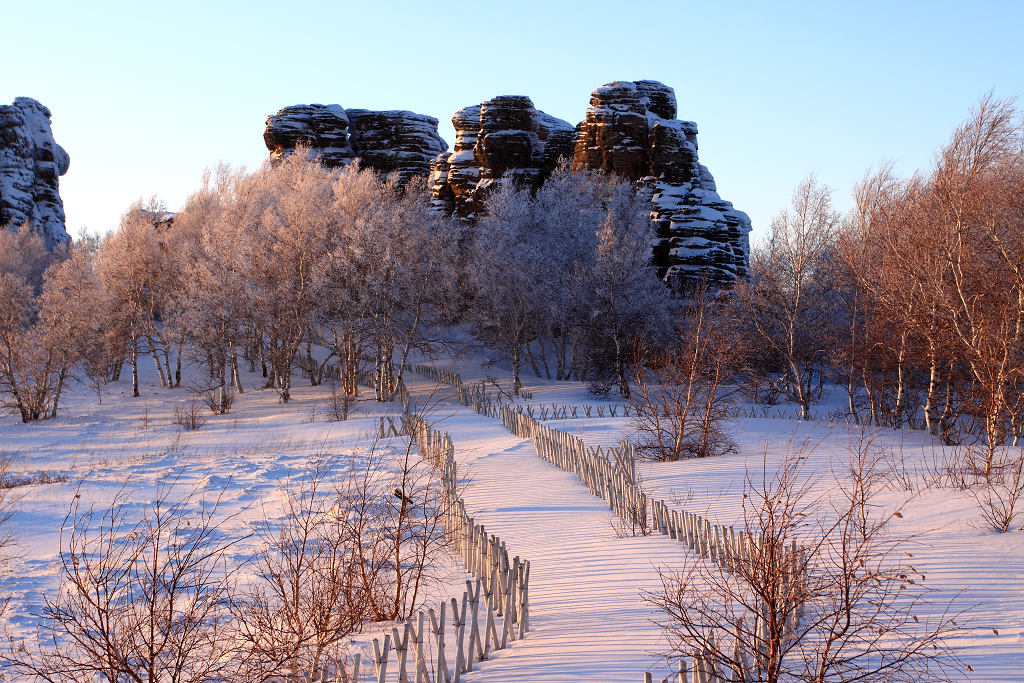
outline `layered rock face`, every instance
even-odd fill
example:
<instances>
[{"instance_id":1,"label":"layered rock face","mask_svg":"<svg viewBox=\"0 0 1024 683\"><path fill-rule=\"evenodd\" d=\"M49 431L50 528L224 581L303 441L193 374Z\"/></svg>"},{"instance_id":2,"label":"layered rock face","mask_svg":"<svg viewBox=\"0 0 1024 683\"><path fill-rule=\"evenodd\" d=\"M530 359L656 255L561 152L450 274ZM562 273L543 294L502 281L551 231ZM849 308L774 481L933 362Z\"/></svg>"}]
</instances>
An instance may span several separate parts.
<instances>
[{"instance_id":1,"label":"layered rock face","mask_svg":"<svg viewBox=\"0 0 1024 683\"><path fill-rule=\"evenodd\" d=\"M712 174L698 161L697 124L676 119L677 105L674 89L656 81L616 81L593 90L584 121L575 127L536 108L528 96L502 96L458 110L451 120L457 134L452 152L438 134L436 118L407 111L374 111L316 104L287 107L268 118L264 138L273 162L294 151L301 144L307 145L330 167L345 166L358 156L365 166L383 173L397 173L402 181L427 173L434 204L441 210L471 220L483 210L487 193L499 182L514 182L537 188L565 157L575 169L602 169L630 179L650 191L658 240L653 249L653 261L669 284L680 289L701 278L726 287L747 270L750 224L748 216L720 197Z\"/></svg>"},{"instance_id":2,"label":"layered rock face","mask_svg":"<svg viewBox=\"0 0 1024 683\"><path fill-rule=\"evenodd\" d=\"M750 221L747 215L719 196L713 176L698 160L696 123L676 120L676 101L673 89L655 81L617 82L594 89L584 122L580 124L573 157L573 168L598 168L614 172L646 186L652 193L652 218L657 228L658 242L654 248L654 261L665 279L675 287L685 288L687 283L703 278L725 287L745 272L748 264Z\"/></svg>"},{"instance_id":3,"label":"layered rock face","mask_svg":"<svg viewBox=\"0 0 1024 683\"><path fill-rule=\"evenodd\" d=\"M264 140L274 162L292 153L300 145L308 146L312 152L319 155L323 164L331 168L345 166L359 156L364 166L385 174L395 172L403 183L417 175L426 176L430 171L430 161L448 147L438 133L436 118L408 111L374 111L362 109L345 109L338 105L311 104L285 107L276 114L267 117Z\"/></svg>"},{"instance_id":4,"label":"layered rock face","mask_svg":"<svg viewBox=\"0 0 1024 683\"><path fill-rule=\"evenodd\" d=\"M538 111L528 97L505 96L459 110L452 119L457 134L453 152L439 155L431 166L431 189L437 207L470 219L481 211L487 190L499 179L536 186L544 181L562 157L570 159L574 169L602 169L629 178L650 191L658 240L653 249L653 259L663 277L674 287L682 288L702 277L726 287L747 270L750 224L749 218L718 195L713 175L698 160L696 123L676 119L677 102L673 89L657 81L642 80L633 82L616 81L593 90L585 119L577 127Z\"/></svg>"},{"instance_id":5,"label":"layered rock face","mask_svg":"<svg viewBox=\"0 0 1024 683\"><path fill-rule=\"evenodd\" d=\"M350 141L353 149L364 165L383 173L396 172L403 183L416 175L425 176L430 173L430 162L440 153L447 150L448 145L438 134L438 120L433 117L408 111L375 111L359 109L348 109Z\"/></svg>"},{"instance_id":6,"label":"layered rock face","mask_svg":"<svg viewBox=\"0 0 1024 683\"><path fill-rule=\"evenodd\" d=\"M344 109L339 105L310 104L285 107L276 114L267 117L264 138L265 144L271 152L271 161L275 162L293 153L299 145L307 146L320 157L323 164L332 168L343 166L351 162L355 156L348 139L349 119Z\"/></svg>"},{"instance_id":7,"label":"layered rock face","mask_svg":"<svg viewBox=\"0 0 1024 683\"><path fill-rule=\"evenodd\" d=\"M462 217L471 218L481 210L484 198L495 182L514 182L536 187L550 174L562 157L571 157L575 133L572 125L536 109L531 99L524 96L499 96L481 104L460 109L452 118L456 139L453 152L440 154L433 162L431 169L431 188L437 205Z\"/></svg>"},{"instance_id":8,"label":"layered rock face","mask_svg":"<svg viewBox=\"0 0 1024 683\"><path fill-rule=\"evenodd\" d=\"M0 227L17 227L26 224L43 236L49 248L70 240L65 225L65 213L59 193L59 177L68 171L70 160L69 155L53 138L50 122L51 112L35 99L20 97L11 105L0 106Z\"/></svg>"}]
</instances>

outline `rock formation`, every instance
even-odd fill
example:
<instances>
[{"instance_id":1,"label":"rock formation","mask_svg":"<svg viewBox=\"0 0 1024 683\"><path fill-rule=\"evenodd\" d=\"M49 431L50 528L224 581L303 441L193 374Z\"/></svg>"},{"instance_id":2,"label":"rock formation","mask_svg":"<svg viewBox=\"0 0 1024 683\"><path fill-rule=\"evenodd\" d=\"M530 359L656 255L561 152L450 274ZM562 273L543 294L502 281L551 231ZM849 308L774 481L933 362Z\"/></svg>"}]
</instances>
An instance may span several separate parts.
<instances>
[{"instance_id":1,"label":"rock formation","mask_svg":"<svg viewBox=\"0 0 1024 683\"><path fill-rule=\"evenodd\" d=\"M339 105L310 104L290 106L267 118L264 138L273 162L293 152L300 144L308 146L329 167L339 167L349 164L358 156L363 165L382 173L397 173L402 183L416 175L426 176L429 172L431 159L447 148L447 144L438 134L436 118L408 111L375 111L360 109L345 110Z\"/></svg>"},{"instance_id":2,"label":"rock formation","mask_svg":"<svg viewBox=\"0 0 1024 683\"><path fill-rule=\"evenodd\" d=\"M652 192L652 217L657 228L658 242L654 248L654 261L667 281L674 286L684 286L687 280L703 278L726 286L745 272L748 262L750 222L748 217L719 196L713 176L698 160L696 123L676 120L676 98L672 89L656 81L616 82L594 89L584 121L580 124L573 157L573 168L601 168L637 181Z\"/></svg>"},{"instance_id":3,"label":"rock formation","mask_svg":"<svg viewBox=\"0 0 1024 683\"><path fill-rule=\"evenodd\" d=\"M382 173L396 172L403 183L415 175L426 176L430 173L430 162L440 153L447 150L448 146L438 133L438 119L409 111L377 111L358 109L348 109L350 141L353 150L363 165Z\"/></svg>"},{"instance_id":4,"label":"rock formation","mask_svg":"<svg viewBox=\"0 0 1024 683\"><path fill-rule=\"evenodd\" d=\"M65 213L59 193L59 177L67 172L70 162L69 155L53 138L50 122L51 114L47 108L34 99L19 96L12 105L0 106L0 227L16 227L26 224L43 236L49 248L70 240L65 225Z\"/></svg>"},{"instance_id":5,"label":"rock formation","mask_svg":"<svg viewBox=\"0 0 1024 683\"><path fill-rule=\"evenodd\" d=\"M452 120L456 135L454 152L440 154L432 163L431 186L437 204L462 217L471 217L481 210L483 198L495 181L502 180L537 186L552 172L560 157L571 157L575 133L572 125L536 109L530 98L523 96L500 96L481 104L467 107L457 111Z\"/></svg>"},{"instance_id":6,"label":"rock formation","mask_svg":"<svg viewBox=\"0 0 1024 683\"><path fill-rule=\"evenodd\" d=\"M498 182L514 182L536 187L545 181L562 157L570 160L574 169L599 168L629 178L650 192L658 240L653 249L653 260L668 283L680 289L699 277L727 286L745 272L748 262L750 219L718 195L714 178L698 158L696 123L676 119L677 102L673 89L657 81L612 82L593 90L584 121L575 126L537 110L528 96L502 96L458 110L451 119L457 135L451 153L437 131L437 119L407 111L373 111L318 104L287 107L268 118L264 137L273 161L292 152L300 143L310 146L328 167L344 166L359 156L365 166L384 173L398 173L403 182L416 175L429 175L431 192L437 208L470 220L482 210L487 192Z\"/></svg>"},{"instance_id":7,"label":"rock formation","mask_svg":"<svg viewBox=\"0 0 1024 683\"><path fill-rule=\"evenodd\" d=\"M698 161L696 123L676 120L676 98L673 89L656 81L614 82L594 89L584 121L576 127L537 110L528 97L505 96L459 110L452 119L456 132L455 150L439 155L432 164L431 189L437 206L469 219L481 210L486 190L500 178L537 186L548 176L562 156L571 159L573 168L603 169L633 180L652 193L652 216L659 237L652 255L663 277L674 287L685 287L687 282L701 277L726 286L747 269L750 219L718 195L712 174Z\"/></svg>"},{"instance_id":8,"label":"rock formation","mask_svg":"<svg viewBox=\"0 0 1024 683\"><path fill-rule=\"evenodd\" d=\"M276 114L267 117L264 138L265 144L271 152L271 161L275 162L290 154L300 145L305 145L319 155L323 164L329 167L339 167L350 163L355 156L348 139L349 119L344 109L339 105L310 104L285 107Z\"/></svg>"}]
</instances>

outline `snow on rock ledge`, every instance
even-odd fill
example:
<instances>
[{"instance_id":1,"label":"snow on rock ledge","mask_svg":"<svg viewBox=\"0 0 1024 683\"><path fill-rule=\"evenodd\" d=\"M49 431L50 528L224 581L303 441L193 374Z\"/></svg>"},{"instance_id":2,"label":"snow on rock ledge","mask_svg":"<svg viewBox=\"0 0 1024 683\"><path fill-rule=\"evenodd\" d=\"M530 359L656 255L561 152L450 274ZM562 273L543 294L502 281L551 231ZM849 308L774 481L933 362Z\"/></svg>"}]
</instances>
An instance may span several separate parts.
<instances>
[{"instance_id":1,"label":"snow on rock ledge","mask_svg":"<svg viewBox=\"0 0 1024 683\"><path fill-rule=\"evenodd\" d=\"M593 90L585 120L576 127L536 109L528 96L503 96L457 111L452 120L457 135L453 152L440 154L432 163L430 185L436 207L470 220L482 210L485 193L497 181L515 181L536 187L546 179L562 156L571 160L574 169L602 169L629 178L652 192L652 217L659 237L653 248L653 260L670 286L683 289L701 277L726 288L747 270L750 226L749 217L718 196L714 178L698 160L696 123L676 119L677 103L674 89L654 80L616 81Z\"/></svg>"},{"instance_id":2,"label":"snow on rock ledge","mask_svg":"<svg viewBox=\"0 0 1024 683\"><path fill-rule=\"evenodd\" d=\"M531 99L524 96L499 96L481 104L462 108L451 118L456 134L454 152L441 154L433 160L431 171L431 189L437 206L468 219L480 211L487 191L497 182L516 182L535 187L542 183L555 167L560 157L571 157L575 134L572 125L536 109Z\"/></svg>"},{"instance_id":3,"label":"snow on rock ledge","mask_svg":"<svg viewBox=\"0 0 1024 683\"><path fill-rule=\"evenodd\" d=\"M408 111L376 111L360 109L348 109L347 113L349 120L350 141L354 152L360 158L363 165L383 173L397 172L403 184L415 175L426 176L430 173L430 161L449 146L438 134L438 120L433 117Z\"/></svg>"},{"instance_id":4,"label":"snow on rock ledge","mask_svg":"<svg viewBox=\"0 0 1024 683\"><path fill-rule=\"evenodd\" d=\"M0 226L18 227L26 223L43 237L50 248L71 240L66 230L63 204L59 194L59 177L67 172L70 162L69 155L53 138L50 122L51 114L48 108L32 98L18 97L12 105L0 106Z\"/></svg>"},{"instance_id":5,"label":"snow on rock ledge","mask_svg":"<svg viewBox=\"0 0 1024 683\"><path fill-rule=\"evenodd\" d=\"M614 172L639 182L652 191L652 219L656 225L658 241L654 248L654 262L671 286L685 288L688 281L704 278L721 286L727 286L746 272L748 262L750 218L719 196L713 176L697 159L697 123L676 120L676 99L673 89L656 81L616 81L593 90L585 120L580 124L573 157L573 168L598 168Z\"/></svg>"},{"instance_id":6,"label":"snow on rock ledge","mask_svg":"<svg viewBox=\"0 0 1024 683\"><path fill-rule=\"evenodd\" d=\"M300 145L307 145L321 160L324 165L333 168L347 165L358 157L364 166L385 174L395 172L403 182L416 175L426 176L429 172L431 159L448 147L438 133L436 118L408 111L375 111L360 109L346 110L339 105L310 104L285 107L276 114L267 117L264 140L274 162L292 153Z\"/></svg>"}]
</instances>

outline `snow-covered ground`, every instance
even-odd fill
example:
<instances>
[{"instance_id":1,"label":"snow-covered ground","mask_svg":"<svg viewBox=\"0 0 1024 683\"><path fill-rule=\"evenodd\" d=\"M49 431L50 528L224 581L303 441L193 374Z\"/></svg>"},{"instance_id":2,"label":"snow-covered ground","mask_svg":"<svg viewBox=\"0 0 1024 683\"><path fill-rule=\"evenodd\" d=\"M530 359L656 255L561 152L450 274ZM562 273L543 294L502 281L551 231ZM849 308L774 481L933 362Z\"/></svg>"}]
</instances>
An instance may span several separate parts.
<instances>
[{"instance_id":1,"label":"snow-covered ground","mask_svg":"<svg viewBox=\"0 0 1024 683\"><path fill-rule=\"evenodd\" d=\"M224 491L229 533L243 535L279 510L280 485L302 476L313 461L328 462L330 476L343 476L373 439L380 415L397 413L397 407L363 400L347 422L326 421L328 388L297 385L292 403L280 404L274 391L249 391L238 397L230 415L211 418L198 432L182 432L174 421L174 405L189 398L189 391L159 389L154 376L144 375L143 398L132 399L127 381L109 386L99 406L95 394L76 386L66 397L59 420L25 426L10 416L0 417L0 450L14 457L17 471L66 474L68 482L19 487L14 529L20 541L19 556L1 587L13 597L12 624L15 631L29 629L42 592L56 587L60 525L77 490L87 502L102 508L121 491L139 508L154 498L161 484L173 480L184 490L201 487ZM471 481L464 495L470 513L507 543L512 554L530 559L531 633L478 666L466 679L488 682L641 681L643 671L653 671L658 681L672 666L660 658L666 645L640 592L658 587L658 569L679 566L687 549L664 536L618 538L606 505L565 473L537 457L530 442L511 435L500 424L456 403L452 391L411 376L410 389L421 397L434 393L428 418L450 434ZM997 534L984 528L973 499L963 492L922 485L927 466L942 454L921 432L887 430L874 435L875 445L900 454L915 483L910 491L894 486L883 491L878 505L902 511L899 530L913 536L914 567L926 577L936 611L952 598L965 613L961 632L951 643L973 670L973 681L1024 681L1024 533ZM844 460L857 430L825 421L803 424L790 419L737 419L730 426L738 452L714 459L642 465L642 478L657 496L726 524L739 520L745 471L760 471L764 456L772 469L793 443L813 442L803 471L828 494L834 466ZM608 417L548 422L582 437L589 445L615 445L629 432L628 419ZM589 396L583 383L542 381L523 376L535 404L610 404ZM459 370L467 381L492 376L507 388L509 373L470 360L435 362L438 366ZM448 579L431 589L434 598L461 594L462 573L452 565ZM253 552L251 543L234 548L240 556ZM259 385L258 377L247 376L246 387Z\"/></svg>"}]
</instances>

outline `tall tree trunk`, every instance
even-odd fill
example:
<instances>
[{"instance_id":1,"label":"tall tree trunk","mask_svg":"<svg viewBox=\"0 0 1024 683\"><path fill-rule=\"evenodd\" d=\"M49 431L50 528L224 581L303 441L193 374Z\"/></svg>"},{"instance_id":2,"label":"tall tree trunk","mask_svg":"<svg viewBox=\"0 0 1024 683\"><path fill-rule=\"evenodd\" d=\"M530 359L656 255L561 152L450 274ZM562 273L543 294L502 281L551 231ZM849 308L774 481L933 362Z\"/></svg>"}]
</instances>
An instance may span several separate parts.
<instances>
[{"instance_id":1,"label":"tall tree trunk","mask_svg":"<svg viewBox=\"0 0 1024 683\"><path fill-rule=\"evenodd\" d=\"M139 386L138 361L138 339L133 337L130 353L131 357L130 359L131 363L132 377L133 397L140 397Z\"/></svg>"},{"instance_id":2,"label":"tall tree trunk","mask_svg":"<svg viewBox=\"0 0 1024 683\"><path fill-rule=\"evenodd\" d=\"M52 418L56 418L58 414L58 407L63 388L67 370L63 368L59 372L57 382L55 386L51 412L50 417Z\"/></svg>"},{"instance_id":3,"label":"tall tree trunk","mask_svg":"<svg viewBox=\"0 0 1024 683\"><path fill-rule=\"evenodd\" d=\"M237 351L233 345L231 348L231 364L232 382L238 394L243 394L244 390L240 379L240 375L238 365Z\"/></svg>"},{"instance_id":4,"label":"tall tree trunk","mask_svg":"<svg viewBox=\"0 0 1024 683\"><path fill-rule=\"evenodd\" d=\"M527 342L525 345L526 353L527 360L530 365L532 370L537 378L542 378L539 369L534 357L531 346L531 342Z\"/></svg>"},{"instance_id":5,"label":"tall tree trunk","mask_svg":"<svg viewBox=\"0 0 1024 683\"><path fill-rule=\"evenodd\" d=\"M628 380L626 376L626 371L623 351L621 347L621 342L617 333L613 338L615 346L615 369L619 384L619 393L627 400L630 396L630 392Z\"/></svg>"},{"instance_id":6,"label":"tall tree trunk","mask_svg":"<svg viewBox=\"0 0 1024 683\"><path fill-rule=\"evenodd\" d=\"M311 332L307 329L306 340L306 363L309 370L311 386L317 386L320 382L320 377L314 374L314 369L318 367L316 363L314 363L312 352L312 347Z\"/></svg>"},{"instance_id":7,"label":"tall tree trunk","mask_svg":"<svg viewBox=\"0 0 1024 683\"><path fill-rule=\"evenodd\" d=\"M222 415L227 413L226 378L226 373L227 365L226 360L222 354L219 364L218 377L218 413Z\"/></svg>"},{"instance_id":8,"label":"tall tree trunk","mask_svg":"<svg viewBox=\"0 0 1024 683\"><path fill-rule=\"evenodd\" d=\"M162 340L163 357L166 377L167 379L167 385L170 389L174 387L170 362L170 353L171 345L169 340Z\"/></svg>"},{"instance_id":9,"label":"tall tree trunk","mask_svg":"<svg viewBox=\"0 0 1024 683\"><path fill-rule=\"evenodd\" d=\"M900 430L903 426L903 415L906 391L905 384L905 362L907 334L905 331L900 337L900 344L897 359L896 398L893 417L893 427Z\"/></svg>"},{"instance_id":10,"label":"tall tree trunk","mask_svg":"<svg viewBox=\"0 0 1024 683\"><path fill-rule=\"evenodd\" d=\"M520 369L522 364L521 353L521 345L518 343L513 343L511 350L511 360L513 379L513 395L518 396L522 385L520 375Z\"/></svg>"},{"instance_id":11,"label":"tall tree trunk","mask_svg":"<svg viewBox=\"0 0 1024 683\"><path fill-rule=\"evenodd\" d=\"M161 388L168 388L168 378L165 374L164 369L159 356L159 350L151 334L146 336L146 337L149 348L160 379Z\"/></svg>"},{"instance_id":12,"label":"tall tree trunk","mask_svg":"<svg viewBox=\"0 0 1024 683\"><path fill-rule=\"evenodd\" d=\"M926 427L932 436L937 436L939 432L939 421L938 408L936 404L939 376L936 344L933 336L929 335L928 343L929 349L928 353L929 363L929 378L926 393L926 400L924 408Z\"/></svg>"},{"instance_id":13,"label":"tall tree trunk","mask_svg":"<svg viewBox=\"0 0 1024 683\"><path fill-rule=\"evenodd\" d=\"M539 353L544 371L545 378L551 380L551 374L547 356L547 350L544 344L542 336L538 336Z\"/></svg>"}]
</instances>

